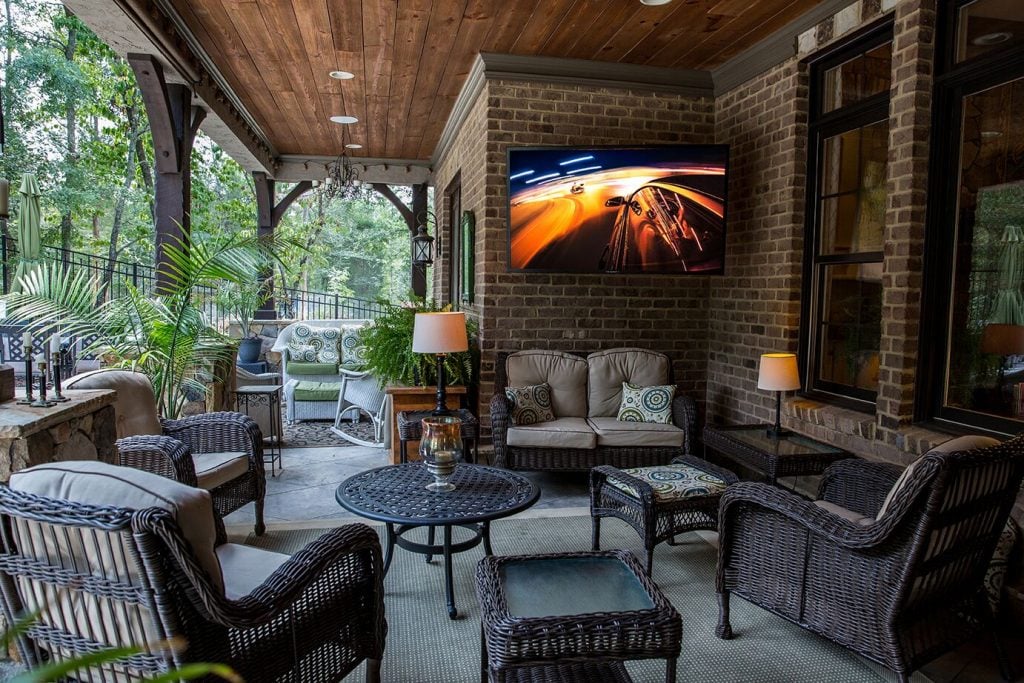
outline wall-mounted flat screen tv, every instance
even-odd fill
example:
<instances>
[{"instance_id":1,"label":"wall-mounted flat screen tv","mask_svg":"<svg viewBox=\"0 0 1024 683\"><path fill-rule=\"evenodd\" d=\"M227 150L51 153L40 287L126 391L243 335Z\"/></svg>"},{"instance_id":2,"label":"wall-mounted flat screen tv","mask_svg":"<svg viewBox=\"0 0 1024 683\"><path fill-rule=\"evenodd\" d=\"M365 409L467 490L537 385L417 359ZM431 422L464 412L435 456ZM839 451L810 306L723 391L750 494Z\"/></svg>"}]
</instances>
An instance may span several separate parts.
<instances>
[{"instance_id":1,"label":"wall-mounted flat screen tv","mask_svg":"<svg viewBox=\"0 0 1024 683\"><path fill-rule=\"evenodd\" d=\"M578 273L712 274L723 273L726 226L726 198L728 154L727 145L672 145L594 148L512 147L508 148L509 249L511 271Z\"/></svg>"}]
</instances>

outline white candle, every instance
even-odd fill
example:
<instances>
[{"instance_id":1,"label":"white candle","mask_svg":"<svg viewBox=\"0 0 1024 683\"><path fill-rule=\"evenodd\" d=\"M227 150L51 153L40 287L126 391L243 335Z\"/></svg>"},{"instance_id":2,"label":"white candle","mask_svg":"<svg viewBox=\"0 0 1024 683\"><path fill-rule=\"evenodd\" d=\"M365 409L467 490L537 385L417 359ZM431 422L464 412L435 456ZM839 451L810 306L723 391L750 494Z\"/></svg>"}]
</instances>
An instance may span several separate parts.
<instances>
[{"instance_id":1,"label":"white candle","mask_svg":"<svg viewBox=\"0 0 1024 683\"><path fill-rule=\"evenodd\" d=\"M60 352L61 341L60 338L59 333L55 333L50 340L50 354L59 354Z\"/></svg>"},{"instance_id":2,"label":"white candle","mask_svg":"<svg viewBox=\"0 0 1024 683\"><path fill-rule=\"evenodd\" d=\"M46 364L46 354L38 354L34 359L37 366L42 366Z\"/></svg>"},{"instance_id":3,"label":"white candle","mask_svg":"<svg viewBox=\"0 0 1024 683\"><path fill-rule=\"evenodd\" d=\"M22 341L23 347L25 354L30 355L32 347L33 339L32 335L30 331L26 330L22 336Z\"/></svg>"}]
</instances>

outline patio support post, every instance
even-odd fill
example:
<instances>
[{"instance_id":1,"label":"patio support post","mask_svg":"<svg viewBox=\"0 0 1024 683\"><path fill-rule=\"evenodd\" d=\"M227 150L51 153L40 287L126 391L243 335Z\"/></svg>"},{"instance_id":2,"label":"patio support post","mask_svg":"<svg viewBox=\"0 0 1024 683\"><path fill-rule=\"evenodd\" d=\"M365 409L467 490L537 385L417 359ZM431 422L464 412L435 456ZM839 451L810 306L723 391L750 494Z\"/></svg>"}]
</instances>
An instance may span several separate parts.
<instances>
[{"instance_id":1,"label":"patio support post","mask_svg":"<svg viewBox=\"0 0 1024 683\"><path fill-rule=\"evenodd\" d=\"M312 182L307 180L299 182L275 205L276 181L262 172L253 172L258 213L257 218L257 235L260 240L269 242L273 240L275 231L285 212L297 198L312 188ZM265 299L253 316L258 320L276 320L276 305L273 294L273 267L269 265L258 276L265 294Z\"/></svg>"},{"instance_id":2,"label":"patio support post","mask_svg":"<svg viewBox=\"0 0 1024 683\"><path fill-rule=\"evenodd\" d=\"M191 174L190 161L193 142L206 113L203 109L192 105L192 92L187 85L166 83L161 65L152 55L129 53L127 57L136 77L145 105L152 133L156 169L155 186L156 240L156 285L158 293L172 288L173 270L169 269L164 245L170 244L187 251L190 239L191 195Z\"/></svg>"},{"instance_id":3,"label":"patio support post","mask_svg":"<svg viewBox=\"0 0 1024 683\"><path fill-rule=\"evenodd\" d=\"M413 247L411 240L416 234L419 221L421 217L425 221L427 217L427 184L417 184L412 186L412 204L411 208L395 195L389 186L383 183L373 183L372 187L393 204L405 221L410 232L410 254ZM426 297L426 268L411 265L410 280L412 292L419 297Z\"/></svg>"}]
</instances>

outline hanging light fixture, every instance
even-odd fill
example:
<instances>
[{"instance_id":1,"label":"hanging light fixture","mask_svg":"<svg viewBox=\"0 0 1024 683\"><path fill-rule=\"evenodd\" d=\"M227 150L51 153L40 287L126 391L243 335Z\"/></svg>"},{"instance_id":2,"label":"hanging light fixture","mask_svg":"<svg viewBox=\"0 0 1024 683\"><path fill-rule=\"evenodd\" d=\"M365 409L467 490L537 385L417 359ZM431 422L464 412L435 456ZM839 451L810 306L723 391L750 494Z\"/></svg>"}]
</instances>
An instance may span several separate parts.
<instances>
[{"instance_id":1,"label":"hanging light fixture","mask_svg":"<svg viewBox=\"0 0 1024 683\"><path fill-rule=\"evenodd\" d=\"M426 225L421 223L418 227L416 236L412 238L413 248L412 261L414 265L420 268L425 268L433 263L433 249L434 237L428 235Z\"/></svg>"},{"instance_id":2,"label":"hanging light fixture","mask_svg":"<svg viewBox=\"0 0 1024 683\"><path fill-rule=\"evenodd\" d=\"M327 167L327 174L320 188L321 193L324 198L329 200L336 199L347 199L357 195L361 183L354 165L346 152L351 146L345 143L345 128L342 132L342 143L341 154Z\"/></svg>"}]
</instances>

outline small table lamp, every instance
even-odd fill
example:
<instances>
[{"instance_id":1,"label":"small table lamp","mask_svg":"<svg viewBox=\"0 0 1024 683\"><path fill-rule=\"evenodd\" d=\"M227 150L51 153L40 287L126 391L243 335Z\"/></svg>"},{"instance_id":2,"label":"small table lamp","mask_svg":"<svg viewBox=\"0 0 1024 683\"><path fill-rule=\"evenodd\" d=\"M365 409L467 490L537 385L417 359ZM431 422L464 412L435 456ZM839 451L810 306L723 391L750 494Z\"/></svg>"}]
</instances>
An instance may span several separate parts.
<instances>
[{"instance_id":1,"label":"small table lamp","mask_svg":"<svg viewBox=\"0 0 1024 683\"><path fill-rule=\"evenodd\" d=\"M433 415L450 415L446 402L444 359L447 354L468 351L468 339L464 312L442 312L440 313L419 313L415 314L412 348L413 352L435 354L437 361L437 383L436 404Z\"/></svg>"},{"instance_id":2,"label":"small table lamp","mask_svg":"<svg viewBox=\"0 0 1024 683\"><path fill-rule=\"evenodd\" d=\"M789 353L769 353L761 355L757 388L776 392L776 413L774 427L768 429L769 437L777 439L790 433L781 429L781 392L798 389L801 387L796 355Z\"/></svg>"}]
</instances>

